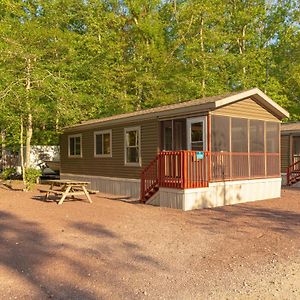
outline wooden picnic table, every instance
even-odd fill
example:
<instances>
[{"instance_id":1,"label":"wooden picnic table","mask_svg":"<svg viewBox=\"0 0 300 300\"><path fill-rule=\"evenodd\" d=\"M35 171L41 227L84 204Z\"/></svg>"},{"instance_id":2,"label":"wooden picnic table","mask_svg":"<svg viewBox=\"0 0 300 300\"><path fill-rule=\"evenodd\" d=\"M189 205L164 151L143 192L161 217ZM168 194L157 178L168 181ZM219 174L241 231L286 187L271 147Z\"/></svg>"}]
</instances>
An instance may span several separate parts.
<instances>
[{"instance_id":1,"label":"wooden picnic table","mask_svg":"<svg viewBox=\"0 0 300 300\"><path fill-rule=\"evenodd\" d=\"M48 180L47 182L51 186L47 189L40 189L40 193L41 192L47 193L45 195L45 200L47 200L50 194L53 194L57 196L61 196L61 197L58 203L59 205L62 204L66 197L71 197L85 195L89 202L92 203L92 201L89 195L89 193L86 187L91 183L89 182L82 181L68 180Z\"/></svg>"}]
</instances>

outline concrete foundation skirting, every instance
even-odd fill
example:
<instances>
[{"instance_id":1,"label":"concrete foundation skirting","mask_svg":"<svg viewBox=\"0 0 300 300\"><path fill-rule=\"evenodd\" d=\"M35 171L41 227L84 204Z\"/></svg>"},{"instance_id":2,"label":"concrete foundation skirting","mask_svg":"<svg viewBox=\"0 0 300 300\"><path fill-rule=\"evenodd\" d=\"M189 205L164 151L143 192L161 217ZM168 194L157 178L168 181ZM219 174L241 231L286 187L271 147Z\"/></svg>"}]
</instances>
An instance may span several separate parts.
<instances>
[{"instance_id":1,"label":"concrete foundation skirting","mask_svg":"<svg viewBox=\"0 0 300 300\"><path fill-rule=\"evenodd\" d=\"M62 173L60 175L60 179L66 179L86 181L91 182L90 187L92 189L99 190L100 192L117 195L128 196L139 199L140 197L140 180L138 179L114 178L99 176L82 175Z\"/></svg>"},{"instance_id":2,"label":"concrete foundation skirting","mask_svg":"<svg viewBox=\"0 0 300 300\"><path fill-rule=\"evenodd\" d=\"M160 206L181 209L186 211L187 210L215 207L246 202L280 197L281 189L281 178L272 178L268 179L246 180L242 181L220 182L210 183L208 188L203 188L181 190L166 188L160 188L159 191Z\"/></svg>"}]
</instances>

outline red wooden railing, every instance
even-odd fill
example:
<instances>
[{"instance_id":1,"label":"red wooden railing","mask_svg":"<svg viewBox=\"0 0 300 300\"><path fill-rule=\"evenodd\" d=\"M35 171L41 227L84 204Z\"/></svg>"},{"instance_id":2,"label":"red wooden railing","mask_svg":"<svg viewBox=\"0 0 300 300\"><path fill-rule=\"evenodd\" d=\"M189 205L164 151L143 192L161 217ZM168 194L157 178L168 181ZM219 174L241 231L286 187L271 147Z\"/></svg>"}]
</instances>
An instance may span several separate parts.
<instances>
[{"instance_id":1,"label":"red wooden railing","mask_svg":"<svg viewBox=\"0 0 300 300\"><path fill-rule=\"evenodd\" d=\"M280 153L259 153L237 152L211 152L211 181L233 180L246 179L262 178L280 176Z\"/></svg>"},{"instance_id":2,"label":"red wooden railing","mask_svg":"<svg viewBox=\"0 0 300 300\"><path fill-rule=\"evenodd\" d=\"M141 201L144 202L149 198L155 193L155 189L158 187L158 166L160 158L160 154L158 154L155 158L155 159L150 162L148 166L145 167L141 174Z\"/></svg>"},{"instance_id":3,"label":"red wooden railing","mask_svg":"<svg viewBox=\"0 0 300 300\"><path fill-rule=\"evenodd\" d=\"M297 161L295 162L289 166L288 165L287 172L287 185L292 185L292 184L297 182L300 181L300 161Z\"/></svg>"},{"instance_id":4,"label":"red wooden railing","mask_svg":"<svg viewBox=\"0 0 300 300\"><path fill-rule=\"evenodd\" d=\"M244 179L264 178L269 177L276 177L280 176L280 153L259 153L237 152L211 152L211 181L235 180Z\"/></svg>"},{"instance_id":5,"label":"red wooden railing","mask_svg":"<svg viewBox=\"0 0 300 300\"><path fill-rule=\"evenodd\" d=\"M152 196L156 192L158 187L164 187L180 189L203 187L207 187L209 180L209 156L208 152L202 152L203 157L197 156L197 151L163 151L157 155L157 157L141 172L141 201L144 202Z\"/></svg>"},{"instance_id":6,"label":"red wooden railing","mask_svg":"<svg viewBox=\"0 0 300 300\"><path fill-rule=\"evenodd\" d=\"M164 151L160 153L160 165L159 182L159 186L173 188L182 189L204 187L208 187L209 177L209 152L202 152L197 155L197 151Z\"/></svg>"},{"instance_id":7,"label":"red wooden railing","mask_svg":"<svg viewBox=\"0 0 300 300\"><path fill-rule=\"evenodd\" d=\"M251 153L211 152L213 153L182 150L184 151L164 151L158 154L154 160L144 169L141 175L141 201L145 202L157 191L159 187L163 187L181 189L208 187L209 182L260 178L275 177L280 176L280 153ZM299 176L300 174L300 161L299 163Z\"/></svg>"}]
</instances>

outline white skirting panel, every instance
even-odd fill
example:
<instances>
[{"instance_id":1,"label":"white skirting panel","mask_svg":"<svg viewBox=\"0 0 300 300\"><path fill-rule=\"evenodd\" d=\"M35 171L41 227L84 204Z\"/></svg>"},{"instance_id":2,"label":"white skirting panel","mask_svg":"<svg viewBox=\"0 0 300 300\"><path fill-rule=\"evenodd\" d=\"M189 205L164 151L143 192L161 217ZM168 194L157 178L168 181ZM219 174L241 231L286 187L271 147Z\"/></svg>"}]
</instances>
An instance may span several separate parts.
<instances>
[{"instance_id":1,"label":"white skirting panel","mask_svg":"<svg viewBox=\"0 0 300 300\"><path fill-rule=\"evenodd\" d=\"M186 211L187 210L215 207L246 202L280 197L281 191L281 178L273 178L271 179L264 179L252 180L238 181L222 182L210 183L208 188L201 188L181 190L166 188L160 188L159 191L160 206L181 209Z\"/></svg>"},{"instance_id":2,"label":"white skirting panel","mask_svg":"<svg viewBox=\"0 0 300 300\"><path fill-rule=\"evenodd\" d=\"M61 179L66 179L86 181L90 182L90 188L93 189L98 190L103 193L113 194L116 195L129 196L133 198L140 198L140 180L138 179L115 178L99 176L80 175L74 174L61 173L60 176Z\"/></svg>"}]
</instances>

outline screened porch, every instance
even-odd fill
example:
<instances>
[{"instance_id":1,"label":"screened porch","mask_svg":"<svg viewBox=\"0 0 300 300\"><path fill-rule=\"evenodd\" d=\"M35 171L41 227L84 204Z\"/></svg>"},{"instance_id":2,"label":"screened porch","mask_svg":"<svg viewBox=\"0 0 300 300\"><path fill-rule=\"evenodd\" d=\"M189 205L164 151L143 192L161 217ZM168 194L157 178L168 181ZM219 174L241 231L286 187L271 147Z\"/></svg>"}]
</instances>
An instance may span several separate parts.
<instances>
[{"instance_id":1,"label":"screened porch","mask_svg":"<svg viewBox=\"0 0 300 300\"><path fill-rule=\"evenodd\" d=\"M276 122L217 115L210 115L198 117L161 121L161 150L163 154L163 162L165 177L170 177L179 178L183 177L183 164L181 160L185 157L184 168L188 170L188 174L199 174L202 178L198 178L199 182L203 181L203 176L207 177L210 182L215 181L250 179L272 177L280 177L280 123ZM205 168L205 172L196 172L199 164L205 165L201 169ZM203 158L197 158L198 152L205 152ZM179 154L182 152L187 151L188 158ZM195 171L191 170L196 167Z\"/></svg>"}]
</instances>

